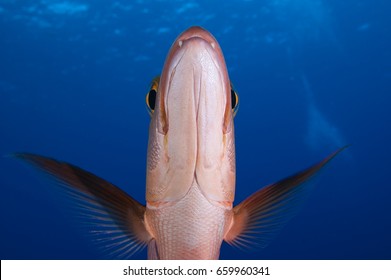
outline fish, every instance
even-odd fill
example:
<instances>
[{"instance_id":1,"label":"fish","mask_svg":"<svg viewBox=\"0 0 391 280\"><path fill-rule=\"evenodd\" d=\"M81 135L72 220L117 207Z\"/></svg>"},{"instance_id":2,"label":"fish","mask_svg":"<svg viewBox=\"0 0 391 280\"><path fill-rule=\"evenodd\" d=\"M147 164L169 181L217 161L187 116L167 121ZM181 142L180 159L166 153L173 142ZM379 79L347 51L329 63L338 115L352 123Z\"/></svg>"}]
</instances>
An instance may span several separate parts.
<instances>
[{"instance_id":1,"label":"fish","mask_svg":"<svg viewBox=\"0 0 391 280\"><path fill-rule=\"evenodd\" d=\"M319 162L295 174L260 189L235 206L236 171L234 121L238 106L238 95L232 85L220 45L210 32L195 25L181 33L173 43L167 55L161 75L153 80L145 100L151 116L147 155L146 178L146 203L142 204L118 187L99 177L72 164L36 154L17 152L16 157L35 166L55 179L62 190L73 200L82 222L92 227L91 235L106 251L109 256L122 259L130 258L135 252L147 247L148 259L219 259L221 246L223 242L242 248L265 247L276 234L296 212L308 189L308 181L346 147L338 149Z\"/></svg>"}]
</instances>

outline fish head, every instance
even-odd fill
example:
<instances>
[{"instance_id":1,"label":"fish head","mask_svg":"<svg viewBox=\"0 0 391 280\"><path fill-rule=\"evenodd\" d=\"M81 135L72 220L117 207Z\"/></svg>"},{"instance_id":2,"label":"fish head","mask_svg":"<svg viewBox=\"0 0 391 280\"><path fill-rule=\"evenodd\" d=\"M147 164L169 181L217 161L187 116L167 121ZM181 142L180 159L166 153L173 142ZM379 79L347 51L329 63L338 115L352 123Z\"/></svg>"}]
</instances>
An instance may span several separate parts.
<instances>
[{"instance_id":1,"label":"fish head","mask_svg":"<svg viewBox=\"0 0 391 280\"><path fill-rule=\"evenodd\" d=\"M149 135L147 166L146 199L149 206L154 207L159 207L168 203L177 201L184 197L192 185L196 184L204 195L211 203L230 208L234 199L235 183L235 156L234 133L231 85L222 51L216 39L207 31L199 27L192 27L180 34L173 44L167 56L157 89L154 109L151 120Z\"/></svg>"}]
</instances>

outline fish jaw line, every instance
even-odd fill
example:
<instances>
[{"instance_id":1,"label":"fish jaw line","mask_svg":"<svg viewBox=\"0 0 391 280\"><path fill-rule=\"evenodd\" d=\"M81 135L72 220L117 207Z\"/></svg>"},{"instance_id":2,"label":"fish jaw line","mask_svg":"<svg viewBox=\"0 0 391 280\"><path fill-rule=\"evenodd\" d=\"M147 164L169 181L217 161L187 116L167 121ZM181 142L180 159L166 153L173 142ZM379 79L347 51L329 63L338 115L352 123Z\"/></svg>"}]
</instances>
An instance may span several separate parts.
<instances>
[{"instance_id":1,"label":"fish jaw line","mask_svg":"<svg viewBox=\"0 0 391 280\"><path fill-rule=\"evenodd\" d=\"M227 195L218 195L224 187L225 170L222 171L226 141L226 137L233 137L233 126L230 122L228 131L224 125L227 118L227 109L229 105L228 120L232 121L230 98L230 84L223 56L219 45L209 32L197 27L188 30L179 36L172 46L165 63L159 86L160 101L159 106L161 111L158 117L161 126L157 125L157 130L155 134L160 140L161 151L163 155L160 164L161 171L152 183L148 185L148 174L147 178L147 189L156 189L156 194L147 198L148 206L159 208L180 200L188 193L191 186L195 180L204 196L214 204L228 208L232 208L233 194L227 199ZM210 188L217 188L211 192Z\"/></svg>"}]
</instances>

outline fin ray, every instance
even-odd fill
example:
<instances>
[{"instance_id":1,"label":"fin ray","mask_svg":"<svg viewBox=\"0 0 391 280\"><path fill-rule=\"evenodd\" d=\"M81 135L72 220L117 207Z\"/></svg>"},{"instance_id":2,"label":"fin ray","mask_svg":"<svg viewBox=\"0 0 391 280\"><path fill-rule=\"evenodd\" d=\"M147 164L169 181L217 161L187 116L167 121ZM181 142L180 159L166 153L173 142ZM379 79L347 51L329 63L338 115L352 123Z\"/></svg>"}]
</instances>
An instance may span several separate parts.
<instances>
[{"instance_id":1,"label":"fin ray","mask_svg":"<svg viewBox=\"0 0 391 280\"><path fill-rule=\"evenodd\" d=\"M294 215L307 188L305 183L346 147L346 146L339 149L318 163L304 170L286 178L278 182L267 186L259 190L250 196L238 205L234 207L234 212L233 221L231 227L225 236L223 240L236 247L248 247L256 245L259 247L266 247L270 240L278 230L282 228L290 218Z\"/></svg>"},{"instance_id":2,"label":"fin ray","mask_svg":"<svg viewBox=\"0 0 391 280\"><path fill-rule=\"evenodd\" d=\"M106 249L114 249L109 253L115 257L128 257L142 248L145 247L151 238L143 223L145 207L138 202L119 188L89 172L68 163L45 157L33 154L23 153L13 155L17 158L25 161L45 172L56 180L61 189L73 203L73 211L81 221L83 226L87 226L90 230L91 235Z\"/></svg>"}]
</instances>

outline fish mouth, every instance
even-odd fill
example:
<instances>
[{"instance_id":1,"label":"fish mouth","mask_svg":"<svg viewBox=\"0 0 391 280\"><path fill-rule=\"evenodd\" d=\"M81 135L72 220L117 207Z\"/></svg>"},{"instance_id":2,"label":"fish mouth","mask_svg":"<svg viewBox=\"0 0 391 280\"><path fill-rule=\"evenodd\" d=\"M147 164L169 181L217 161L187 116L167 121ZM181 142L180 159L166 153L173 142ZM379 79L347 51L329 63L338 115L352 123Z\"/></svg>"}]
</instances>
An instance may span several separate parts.
<instances>
[{"instance_id":1,"label":"fish mouth","mask_svg":"<svg viewBox=\"0 0 391 280\"><path fill-rule=\"evenodd\" d=\"M222 107L223 114L213 117L222 119L223 129L225 133L231 128L230 124L231 114L230 84L225 62L222 51L216 39L206 30L200 27L196 26L190 28L181 34L173 44L168 55L164 66L159 88L161 92L161 102L165 127L161 131L166 133L170 125L170 120L169 115L175 111L170 109L170 101L174 100L181 106L186 107L186 102L192 102L198 121L200 100L204 102L204 107L209 106L209 110L214 105ZM172 93L180 90L182 96L171 98ZM185 99L191 95L193 99Z\"/></svg>"},{"instance_id":2,"label":"fish mouth","mask_svg":"<svg viewBox=\"0 0 391 280\"><path fill-rule=\"evenodd\" d=\"M206 30L200 27L196 26L195 26L188 29L184 32L177 38L177 42L180 47L183 43L183 42L193 38L198 38L204 41L209 43L212 47L213 48L215 48L218 44L215 38ZM221 49L220 52L221 54Z\"/></svg>"}]
</instances>

